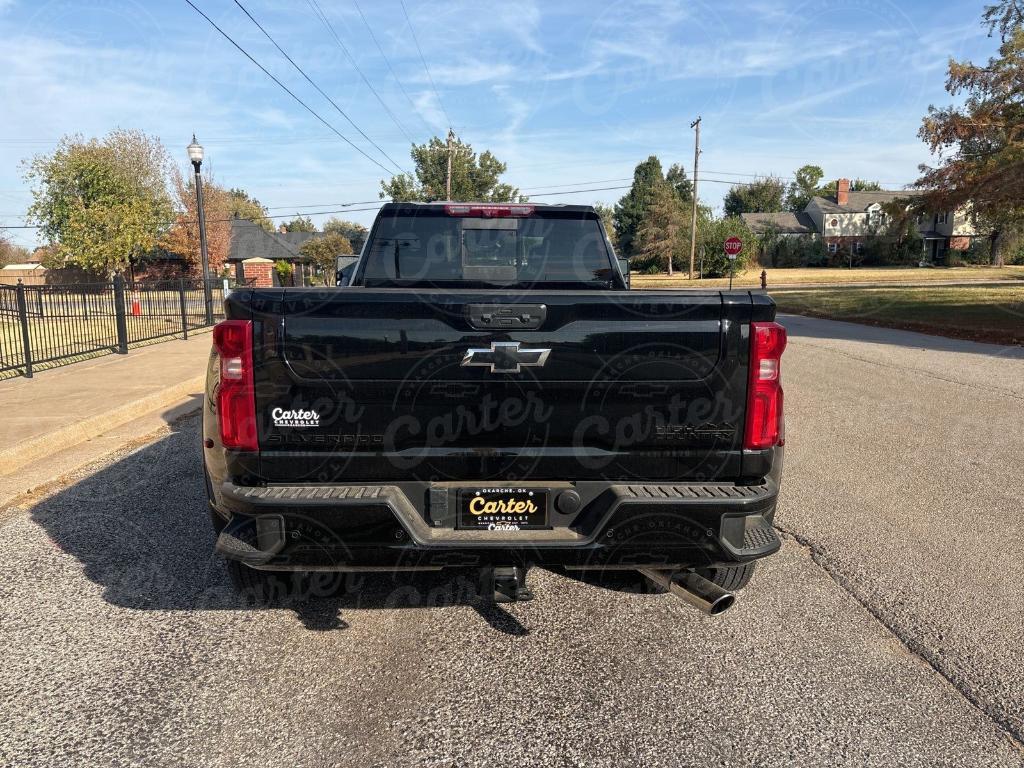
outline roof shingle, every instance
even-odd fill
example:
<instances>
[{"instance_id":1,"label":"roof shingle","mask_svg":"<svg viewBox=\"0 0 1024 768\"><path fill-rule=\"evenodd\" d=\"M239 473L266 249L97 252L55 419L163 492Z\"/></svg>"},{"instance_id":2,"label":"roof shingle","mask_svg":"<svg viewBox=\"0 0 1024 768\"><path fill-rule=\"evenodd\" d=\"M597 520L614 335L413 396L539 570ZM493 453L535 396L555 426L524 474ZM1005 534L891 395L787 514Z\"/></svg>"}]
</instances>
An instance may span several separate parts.
<instances>
[{"instance_id":1,"label":"roof shingle","mask_svg":"<svg viewBox=\"0 0 1024 768\"><path fill-rule=\"evenodd\" d=\"M268 232L256 223L245 219L234 219L231 223L231 242L228 261L239 261L259 257L274 260L294 261L300 258L299 244L294 244L278 234Z\"/></svg>"},{"instance_id":2,"label":"roof shingle","mask_svg":"<svg viewBox=\"0 0 1024 768\"><path fill-rule=\"evenodd\" d=\"M842 206L838 205L835 196L824 197L816 196L812 198L825 213L863 213L872 205L876 203L883 205L898 199L908 199L924 194L919 190L902 190L900 191L889 191L849 192L847 204Z\"/></svg>"},{"instance_id":3,"label":"roof shingle","mask_svg":"<svg viewBox=\"0 0 1024 768\"><path fill-rule=\"evenodd\" d=\"M741 218L755 234L762 234L770 229L781 234L810 234L816 232L813 221L807 213L802 211L798 213L784 212L768 212L746 213L741 214Z\"/></svg>"}]
</instances>

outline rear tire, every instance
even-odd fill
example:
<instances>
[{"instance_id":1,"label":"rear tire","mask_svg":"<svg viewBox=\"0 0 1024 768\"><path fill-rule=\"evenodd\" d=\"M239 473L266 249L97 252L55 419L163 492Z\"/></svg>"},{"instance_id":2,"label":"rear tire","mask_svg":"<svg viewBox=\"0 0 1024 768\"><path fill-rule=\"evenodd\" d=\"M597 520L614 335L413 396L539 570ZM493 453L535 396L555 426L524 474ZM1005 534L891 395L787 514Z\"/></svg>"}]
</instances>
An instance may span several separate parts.
<instances>
[{"instance_id":1,"label":"rear tire","mask_svg":"<svg viewBox=\"0 0 1024 768\"><path fill-rule=\"evenodd\" d=\"M755 571L756 562L750 562L742 565L702 569L698 573L728 592L736 592L747 586Z\"/></svg>"},{"instance_id":2,"label":"rear tire","mask_svg":"<svg viewBox=\"0 0 1024 768\"><path fill-rule=\"evenodd\" d=\"M228 520L218 513L214 507L214 500L212 484L204 465L204 477L207 500L207 507L210 517L211 523L215 536L219 536L222 530L226 527Z\"/></svg>"}]
</instances>

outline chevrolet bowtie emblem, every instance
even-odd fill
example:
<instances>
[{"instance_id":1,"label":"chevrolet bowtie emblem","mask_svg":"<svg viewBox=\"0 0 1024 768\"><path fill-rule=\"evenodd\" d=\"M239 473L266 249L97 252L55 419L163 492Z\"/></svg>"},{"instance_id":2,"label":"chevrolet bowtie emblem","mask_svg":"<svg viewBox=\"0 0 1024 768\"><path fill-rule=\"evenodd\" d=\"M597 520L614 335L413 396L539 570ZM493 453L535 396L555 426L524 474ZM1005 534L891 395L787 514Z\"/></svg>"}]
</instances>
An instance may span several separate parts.
<instances>
[{"instance_id":1,"label":"chevrolet bowtie emblem","mask_svg":"<svg viewBox=\"0 0 1024 768\"><path fill-rule=\"evenodd\" d=\"M467 350L461 363L463 367L478 366L484 366L489 367L491 373L519 373L522 367L538 367L544 365L551 351L550 349L520 349L520 342L491 342L490 349L478 348L472 348Z\"/></svg>"}]
</instances>

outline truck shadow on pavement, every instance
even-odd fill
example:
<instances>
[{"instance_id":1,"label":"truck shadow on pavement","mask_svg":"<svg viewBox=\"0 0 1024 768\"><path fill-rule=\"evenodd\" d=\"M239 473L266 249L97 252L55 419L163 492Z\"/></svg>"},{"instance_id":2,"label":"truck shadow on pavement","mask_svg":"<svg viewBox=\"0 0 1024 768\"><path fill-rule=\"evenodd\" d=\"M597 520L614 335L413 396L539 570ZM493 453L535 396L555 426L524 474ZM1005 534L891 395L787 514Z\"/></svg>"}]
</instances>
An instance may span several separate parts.
<instances>
[{"instance_id":1,"label":"truck shadow on pavement","mask_svg":"<svg viewBox=\"0 0 1024 768\"><path fill-rule=\"evenodd\" d=\"M46 531L54 546L78 559L87 578L103 588L103 598L112 605L133 610L207 611L226 610L292 610L308 630L322 631L346 629L345 612L378 609L472 607L494 630L511 635L528 635L528 631L508 610L479 600L466 573L358 574L346 580L344 589L257 607L233 590L223 561L213 550L215 539L207 511L203 479L198 415L169 423L170 433L139 448L124 449L75 473L60 491L37 502L31 510L31 519Z\"/></svg>"}]
</instances>

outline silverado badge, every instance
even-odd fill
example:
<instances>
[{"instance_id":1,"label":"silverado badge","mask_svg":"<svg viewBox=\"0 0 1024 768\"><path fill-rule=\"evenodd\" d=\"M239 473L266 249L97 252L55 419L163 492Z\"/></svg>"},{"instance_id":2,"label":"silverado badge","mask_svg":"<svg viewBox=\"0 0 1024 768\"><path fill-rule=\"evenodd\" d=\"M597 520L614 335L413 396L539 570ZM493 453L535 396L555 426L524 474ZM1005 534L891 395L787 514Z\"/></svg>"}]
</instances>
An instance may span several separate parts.
<instances>
[{"instance_id":1,"label":"silverado badge","mask_svg":"<svg viewBox=\"0 0 1024 768\"><path fill-rule=\"evenodd\" d=\"M481 366L489 367L491 373L519 373L522 367L539 367L544 365L551 351L550 349L520 349L520 342L491 342L489 349L479 348L471 348L467 350L461 363L462 367Z\"/></svg>"}]
</instances>

